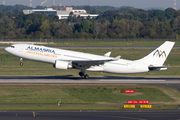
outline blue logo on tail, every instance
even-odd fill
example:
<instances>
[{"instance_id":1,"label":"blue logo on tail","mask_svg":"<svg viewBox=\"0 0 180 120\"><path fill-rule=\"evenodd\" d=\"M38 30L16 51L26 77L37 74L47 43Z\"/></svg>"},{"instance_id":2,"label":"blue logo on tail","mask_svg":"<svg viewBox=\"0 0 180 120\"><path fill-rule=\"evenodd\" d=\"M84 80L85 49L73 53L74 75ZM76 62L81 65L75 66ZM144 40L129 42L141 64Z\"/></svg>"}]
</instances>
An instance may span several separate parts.
<instances>
[{"instance_id":1,"label":"blue logo on tail","mask_svg":"<svg viewBox=\"0 0 180 120\"><path fill-rule=\"evenodd\" d=\"M156 54L156 58L158 55L160 59L161 55L163 59L164 55L166 59L166 55L165 51L159 50L161 51L157 50L156 50L153 55L154 57Z\"/></svg>"}]
</instances>

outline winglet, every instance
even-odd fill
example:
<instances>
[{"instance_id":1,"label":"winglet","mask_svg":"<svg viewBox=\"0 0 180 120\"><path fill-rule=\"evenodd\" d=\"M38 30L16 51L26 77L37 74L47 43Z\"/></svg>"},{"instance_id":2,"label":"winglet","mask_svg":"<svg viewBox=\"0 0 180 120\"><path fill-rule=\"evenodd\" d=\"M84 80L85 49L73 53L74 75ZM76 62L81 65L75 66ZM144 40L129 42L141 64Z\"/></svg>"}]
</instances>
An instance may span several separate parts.
<instances>
[{"instance_id":1,"label":"winglet","mask_svg":"<svg viewBox=\"0 0 180 120\"><path fill-rule=\"evenodd\" d=\"M112 52L109 52L103 55L106 57L109 57L111 53Z\"/></svg>"},{"instance_id":2,"label":"winglet","mask_svg":"<svg viewBox=\"0 0 180 120\"><path fill-rule=\"evenodd\" d=\"M121 56L117 56L116 58L112 59L112 61L116 61L120 59Z\"/></svg>"}]
</instances>

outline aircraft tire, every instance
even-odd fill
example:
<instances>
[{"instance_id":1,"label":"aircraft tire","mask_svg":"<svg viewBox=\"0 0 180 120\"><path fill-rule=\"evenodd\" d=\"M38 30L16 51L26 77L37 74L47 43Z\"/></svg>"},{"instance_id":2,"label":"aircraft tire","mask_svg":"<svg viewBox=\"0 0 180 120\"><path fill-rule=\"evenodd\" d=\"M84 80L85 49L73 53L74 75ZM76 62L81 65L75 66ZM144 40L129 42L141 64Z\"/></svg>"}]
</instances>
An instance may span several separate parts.
<instances>
[{"instance_id":1,"label":"aircraft tire","mask_svg":"<svg viewBox=\"0 0 180 120\"><path fill-rule=\"evenodd\" d=\"M23 64L24 63L20 62L20 66L23 66Z\"/></svg>"},{"instance_id":2,"label":"aircraft tire","mask_svg":"<svg viewBox=\"0 0 180 120\"><path fill-rule=\"evenodd\" d=\"M90 78L89 77L87 73L84 77L86 79Z\"/></svg>"},{"instance_id":3,"label":"aircraft tire","mask_svg":"<svg viewBox=\"0 0 180 120\"><path fill-rule=\"evenodd\" d=\"M79 75L82 77L84 77L84 73L83 72L79 72Z\"/></svg>"}]
</instances>

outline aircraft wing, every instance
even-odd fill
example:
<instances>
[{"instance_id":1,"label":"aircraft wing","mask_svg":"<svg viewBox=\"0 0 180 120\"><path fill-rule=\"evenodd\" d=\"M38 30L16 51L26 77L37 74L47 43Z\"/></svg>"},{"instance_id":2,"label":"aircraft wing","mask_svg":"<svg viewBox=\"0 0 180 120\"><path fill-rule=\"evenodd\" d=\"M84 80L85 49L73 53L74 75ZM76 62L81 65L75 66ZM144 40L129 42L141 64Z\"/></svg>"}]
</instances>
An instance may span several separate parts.
<instances>
[{"instance_id":1,"label":"aircraft wing","mask_svg":"<svg viewBox=\"0 0 180 120\"><path fill-rule=\"evenodd\" d=\"M72 65L75 67L84 67L88 68L92 66L99 65L101 65L105 63L106 62L112 61L116 61L120 59L120 56L115 57L117 58L111 59L97 60L76 60L72 61Z\"/></svg>"}]
</instances>

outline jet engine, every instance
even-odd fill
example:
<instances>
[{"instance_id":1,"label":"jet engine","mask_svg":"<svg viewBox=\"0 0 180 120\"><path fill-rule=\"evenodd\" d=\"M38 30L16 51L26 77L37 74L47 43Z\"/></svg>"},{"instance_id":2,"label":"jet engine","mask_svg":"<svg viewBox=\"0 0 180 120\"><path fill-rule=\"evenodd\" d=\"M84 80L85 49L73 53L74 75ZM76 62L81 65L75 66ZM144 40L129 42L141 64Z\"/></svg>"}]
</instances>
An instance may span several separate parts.
<instances>
[{"instance_id":1,"label":"jet engine","mask_svg":"<svg viewBox=\"0 0 180 120\"><path fill-rule=\"evenodd\" d=\"M54 68L59 69L67 70L68 68L72 68L72 66L70 62L64 61L56 60L54 66Z\"/></svg>"}]
</instances>

